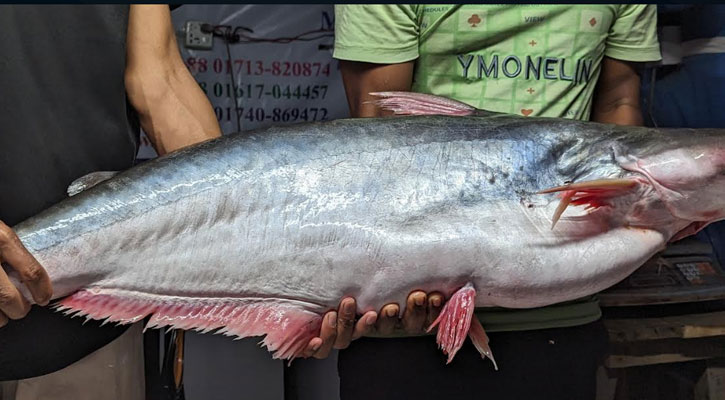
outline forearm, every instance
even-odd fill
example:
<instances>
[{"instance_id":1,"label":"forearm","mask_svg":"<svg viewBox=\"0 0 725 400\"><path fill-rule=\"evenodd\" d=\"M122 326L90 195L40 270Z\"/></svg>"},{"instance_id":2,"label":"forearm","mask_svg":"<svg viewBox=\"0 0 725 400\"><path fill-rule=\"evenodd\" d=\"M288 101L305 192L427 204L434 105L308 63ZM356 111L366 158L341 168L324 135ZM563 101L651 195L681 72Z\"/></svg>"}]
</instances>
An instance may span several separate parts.
<instances>
[{"instance_id":1,"label":"forearm","mask_svg":"<svg viewBox=\"0 0 725 400\"><path fill-rule=\"evenodd\" d=\"M141 125L159 154L163 154L203 141L220 136L221 131L210 103L184 65L179 63L152 73L139 73L135 71L127 71L126 78L127 92L133 106L139 114Z\"/></svg>"},{"instance_id":2,"label":"forearm","mask_svg":"<svg viewBox=\"0 0 725 400\"><path fill-rule=\"evenodd\" d=\"M145 5L133 4L130 9L127 39L127 55L125 75L126 91L130 102L139 114L141 124L159 154L164 154L171 151L215 137L220 136L221 132L210 103L193 78L182 61L175 37L168 5Z\"/></svg>"},{"instance_id":3,"label":"forearm","mask_svg":"<svg viewBox=\"0 0 725 400\"><path fill-rule=\"evenodd\" d=\"M594 109L592 115L591 120L596 122L616 124L619 125L632 125L636 126L643 125L643 119L641 109L639 104L628 104L625 102L618 104L613 104L608 107L599 107Z\"/></svg>"},{"instance_id":4,"label":"forearm","mask_svg":"<svg viewBox=\"0 0 725 400\"><path fill-rule=\"evenodd\" d=\"M640 79L634 63L617 60L605 57L602 63L602 71L595 92L591 118L592 121L622 125L643 125L643 120L640 105Z\"/></svg>"},{"instance_id":5,"label":"forearm","mask_svg":"<svg viewBox=\"0 0 725 400\"><path fill-rule=\"evenodd\" d=\"M412 83L413 62L408 62L396 64L378 64L344 61L340 61L340 67L350 110L351 117L376 117L386 115L383 111L370 102L375 99L370 93L384 91L410 91Z\"/></svg>"}]
</instances>

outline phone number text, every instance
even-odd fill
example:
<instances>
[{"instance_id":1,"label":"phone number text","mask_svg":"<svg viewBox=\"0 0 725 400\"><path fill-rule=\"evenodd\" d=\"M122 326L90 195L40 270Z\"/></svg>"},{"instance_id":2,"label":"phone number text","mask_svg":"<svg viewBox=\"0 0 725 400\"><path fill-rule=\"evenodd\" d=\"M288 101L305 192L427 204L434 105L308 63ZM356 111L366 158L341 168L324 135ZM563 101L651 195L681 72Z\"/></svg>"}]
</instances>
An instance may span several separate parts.
<instances>
[{"instance_id":1,"label":"phone number text","mask_svg":"<svg viewBox=\"0 0 725 400\"><path fill-rule=\"evenodd\" d=\"M321 121L326 120L328 116L328 112L327 108L318 108L314 107L302 108L277 108L267 109L259 107L241 107L235 110L235 107L225 107L215 106L214 109L217 119L221 122L226 121L233 121L235 117L241 120L247 120L251 122L259 122L263 121L282 122L311 121Z\"/></svg>"},{"instance_id":2,"label":"phone number text","mask_svg":"<svg viewBox=\"0 0 725 400\"><path fill-rule=\"evenodd\" d=\"M320 100L325 99L328 89L328 85L301 85L259 84L239 84L233 89L230 83L198 81L199 85L207 96L222 97L242 99L262 99L263 97L277 99L291 99Z\"/></svg>"},{"instance_id":3,"label":"phone number text","mask_svg":"<svg viewBox=\"0 0 725 400\"><path fill-rule=\"evenodd\" d=\"M331 68L330 62L309 62L287 61L275 61L255 60L237 59L229 60L220 58L210 59L202 57L187 57L185 60L186 65L192 73L202 73L211 72L219 74L226 74L233 73L237 74L259 76L264 75L301 77L302 76L308 76L312 77L325 76L329 77Z\"/></svg>"}]
</instances>

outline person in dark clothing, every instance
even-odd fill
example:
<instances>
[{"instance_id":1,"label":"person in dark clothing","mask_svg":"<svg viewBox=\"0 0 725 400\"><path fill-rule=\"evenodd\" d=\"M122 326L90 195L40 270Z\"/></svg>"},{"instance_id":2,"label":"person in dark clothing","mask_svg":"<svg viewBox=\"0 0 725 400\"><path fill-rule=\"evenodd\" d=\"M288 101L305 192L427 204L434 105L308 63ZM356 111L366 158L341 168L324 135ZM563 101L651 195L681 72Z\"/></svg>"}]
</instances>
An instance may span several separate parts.
<instances>
[{"instance_id":1,"label":"person in dark clothing","mask_svg":"<svg viewBox=\"0 0 725 400\"><path fill-rule=\"evenodd\" d=\"M68 185L74 180L90 172L123 170L134 165L141 125L160 155L220 135L220 129L210 104L182 61L177 46L168 6L117 5L47 6L0 6L0 49L4 55L0 63L0 130L0 259L6 268L18 272L37 303L48 304L52 291L50 280L40 264L24 248L10 227L63 199ZM68 318L45 307L31 307L0 268L0 327L0 358L0 380L5 381L37 377L65 368L116 339L127 328L110 326L100 327L100 322ZM92 374L93 384L78 376L65 380L67 386L53 398L79 398L78 393L89 394L92 386L101 390L94 398L112 398L102 380Z\"/></svg>"}]
</instances>

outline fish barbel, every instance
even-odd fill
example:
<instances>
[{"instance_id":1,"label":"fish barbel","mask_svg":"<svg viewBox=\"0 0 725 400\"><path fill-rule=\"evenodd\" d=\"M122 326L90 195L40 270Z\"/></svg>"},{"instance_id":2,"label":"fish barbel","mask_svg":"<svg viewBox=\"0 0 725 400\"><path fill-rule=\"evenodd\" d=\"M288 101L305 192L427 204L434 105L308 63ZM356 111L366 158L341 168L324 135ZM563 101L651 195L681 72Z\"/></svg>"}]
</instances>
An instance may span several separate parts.
<instances>
[{"instance_id":1,"label":"fish barbel","mask_svg":"<svg viewBox=\"0 0 725 400\"><path fill-rule=\"evenodd\" d=\"M437 322L439 342L451 359L469 333L482 354L490 355L484 331L472 315L474 307L530 308L571 300L603 290L626 277L672 240L692 234L710 222L725 218L725 132L721 130L673 130L617 126L551 118L532 118L486 113L447 99L413 94L382 93L380 105L413 116L373 119L352 119L269 128L222 137L144 163L69 198L14 227L22 242L49 272L61 311L126 324L152 315L148 326L214 331L241 337L266 335L264 342L276 357L290 359L301 355L309 340L318 334L322 316L347 295L356 298L359 312L375 310L392 301L401 304L412 290L441 291L449 300Z\"/></svg>"}]
</instances>

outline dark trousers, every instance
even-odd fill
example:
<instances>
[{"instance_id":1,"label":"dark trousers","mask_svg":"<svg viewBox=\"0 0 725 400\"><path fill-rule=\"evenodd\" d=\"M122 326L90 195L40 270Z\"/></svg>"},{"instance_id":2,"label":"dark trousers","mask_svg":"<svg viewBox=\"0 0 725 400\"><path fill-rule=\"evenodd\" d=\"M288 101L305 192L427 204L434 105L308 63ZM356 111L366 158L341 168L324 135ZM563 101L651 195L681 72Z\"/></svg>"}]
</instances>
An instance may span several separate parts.
<instances>
[{"instance_id":1,"label":"dark trousers","mask_svg":"<svg viewBox=\"0 0 725 400\"><path fill-rule=\"evenodd\" d=\"M719 221L709 225L697 234L696 237L700 240L711 244L712 248L721 267L725 267L725 221Z\"/></svg>"},{"instance_id":2,"label":"dark trousers","mask_svg":"<svg viewBox=\"0 0 725 400\"><path fill-rule=\"evenodd\" d=\"M339 353L338 368L340 379L341 400L370 399L380 400L391 399L439 400L444 399L532 399L581 400L594 399L596 390L596 371L606 354L607 334L600 320L583 326L516 332L489 332L490 344L500 370L495 371L490 360L483 360L468 339L451 364L445 365L446 357L440 352L433 336L393 339L362 338L353 342L349 348Z\"/></svg>"}]
</instances>

